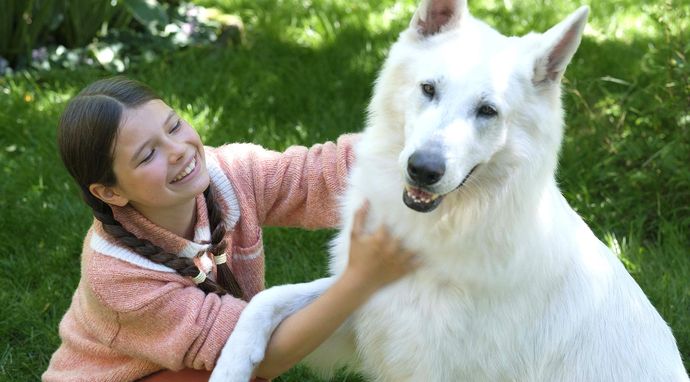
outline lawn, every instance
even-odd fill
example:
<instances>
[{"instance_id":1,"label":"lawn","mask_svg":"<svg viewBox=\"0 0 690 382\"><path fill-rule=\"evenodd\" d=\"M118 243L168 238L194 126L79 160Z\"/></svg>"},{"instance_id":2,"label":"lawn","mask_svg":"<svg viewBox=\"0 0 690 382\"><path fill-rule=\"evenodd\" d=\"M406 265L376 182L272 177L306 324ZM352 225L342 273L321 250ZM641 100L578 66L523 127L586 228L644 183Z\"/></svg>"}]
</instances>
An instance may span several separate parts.
<instances>
[{"instance_id":1,"label":"lawn","mask_svg":"<svg viewBox=\"0 0 690 382\"><path fill-rule=\"evenodd\" d=\"M681 0L649 3L637 0L623 0L615 2L594 2L584 40L567 73L564 86L567 127L558 178L565 196L595 231L618 255L674 331L687 369L690 365L690 124L690 41L690 4ZM198 129L206 144L217 145L231 141L250 141L278 150L294 144L310 144L334 139L341 133L361 130L374 78L391 43L408 22L417 2L409 0L383 0L374 2L335 0L198 0L200 4L214 6L241 16L247 28L242 46L190 48L161 55L155 61L134 65L124 73L149 84ZM37 381L59 343L57 325L68 306L79 277L79 257L83 236L92 219L59 161L55 145L55 125L65 102L88 82L112 74L103 70L86 67L74 70L28 71L0 78L0 170L4 179L0 184L0 307L0 381ZM292 229L266 228L267 280L269 285L314 279L325 274L327 240L333 232L308 232ZM545 30L578 6L566 0L515 1L469 1L473 13L507 34L521 34L531 30ZM319 381L300 366L277 381ZM338 381L354 380L343 376Z\"/></svg>"}]
</instances>

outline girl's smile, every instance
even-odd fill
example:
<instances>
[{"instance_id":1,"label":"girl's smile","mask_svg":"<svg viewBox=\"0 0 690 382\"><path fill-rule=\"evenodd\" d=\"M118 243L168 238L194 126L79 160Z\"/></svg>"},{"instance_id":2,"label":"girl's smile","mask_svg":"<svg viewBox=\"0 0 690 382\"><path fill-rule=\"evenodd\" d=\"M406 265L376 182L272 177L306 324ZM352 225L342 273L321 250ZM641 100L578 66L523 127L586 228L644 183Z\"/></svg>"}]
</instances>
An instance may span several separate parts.
<instances>
[{"instance_id":1,"label":"girl's smile","mask_svg":"<svg viewBox=\"0 0 690 382\"><path fill-rule=\"evenodd\" d=\"M152 100L139 107L124 110L121 122L113 149L113 169L116 179L116 185L104 188L105 201L111 204L121 206L129 204L153 222L174 232L186 235L195 218L195 198L207 188L210 180L206 167L203 144L196 131L161 100Z\"/></svg>"},{"instance_id":2,"label":"girl's smile","mask_svg":"<svg viewBox=\"0 0 690 382\"><path fill-rule=\"evenodd\" d=\"M197 160L195 155L191 160L191 162L186 166L184 170L177 175L170 183L172 184L177 183L184 182L198 173L198 171L194 171L197 169Z\"/></svg>"}]
</instances>

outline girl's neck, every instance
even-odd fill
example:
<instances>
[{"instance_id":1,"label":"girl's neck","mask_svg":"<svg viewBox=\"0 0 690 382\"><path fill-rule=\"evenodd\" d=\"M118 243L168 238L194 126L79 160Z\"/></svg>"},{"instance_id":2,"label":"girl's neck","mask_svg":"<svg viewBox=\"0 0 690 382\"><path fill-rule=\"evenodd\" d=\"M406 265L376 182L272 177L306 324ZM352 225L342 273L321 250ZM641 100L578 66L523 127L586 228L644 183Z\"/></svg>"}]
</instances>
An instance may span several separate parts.
<instances>
[{"instance_id":1,"label":"girl's neck","mask_svg":"<svg viewBox=\"0 0 690 382\"><path fill-rule=\"evenodd\" d=\"M177 235L193 241L194 236L195 226L197 218L196 207L196 198L192 198L189 202L174 207L151 209L133 204L131 205L149 220L159 226Z\"/></svg>"}]
</instances>

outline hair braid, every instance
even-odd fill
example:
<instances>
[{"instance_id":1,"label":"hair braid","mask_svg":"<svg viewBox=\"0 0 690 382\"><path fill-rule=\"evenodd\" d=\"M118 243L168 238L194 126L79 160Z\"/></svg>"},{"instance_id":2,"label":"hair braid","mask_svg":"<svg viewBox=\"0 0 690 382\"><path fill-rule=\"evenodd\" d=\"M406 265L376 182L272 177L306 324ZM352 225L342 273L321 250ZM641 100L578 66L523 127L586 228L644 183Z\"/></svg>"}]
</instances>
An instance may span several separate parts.
<instances>
[{"instance_id":1,"label":"hair braid","mask_svg":"<svg viewBox=\"0 0 690 382\"><path fill-rule=\"evenodd\" d=\"M102 223L105 231L120 243L123 244L138 254L154 262L171 268L181 275L187 277L195 277L200 272L192 259L181 257L166 251L147 240L139 238L124 228L113 216L112 210L108 204L95 197L86 190L83 193L86 203L92 208L94 216ZM226 294L226 290L208 278L198 286L207 293Z\"/></svg>"},{"instance_id":2,"label":"hair braid","mask_svg":"<svg viewBox=\"0 0 690 382\"><path fill-rule=\"evenodd\" d=\"M206 201L208 212L209 222L211 229L211 245L208 250L216 257L223 254L227 247L225 239L226 230L222 218L221 210L217 204L213 190L210 185L205 192ZM237 298L243 298L243 292L235 277L226 261L221 264L217 264L217 282L221 285L231 294Z\"/></svg>"}]
</instances>

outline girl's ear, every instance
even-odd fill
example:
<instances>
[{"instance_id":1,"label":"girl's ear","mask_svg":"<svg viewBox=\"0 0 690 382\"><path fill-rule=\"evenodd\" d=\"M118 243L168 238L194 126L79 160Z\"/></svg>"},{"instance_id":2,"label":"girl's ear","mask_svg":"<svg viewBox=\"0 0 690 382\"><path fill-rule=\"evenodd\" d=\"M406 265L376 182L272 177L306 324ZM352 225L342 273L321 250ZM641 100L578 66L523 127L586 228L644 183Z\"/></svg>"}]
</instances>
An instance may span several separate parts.
<instances>
[{"instance_id":1,"label":"girl's ear","mask_svg":"<svg viewBox=\"0 0 690 382\"><path fill-rule=\"evenodd\" d=\"M123 207L130 201L120 193L113 187L105 186L103 184L95 183L90 185L89 186L89 190L93 196L108 204Z\"/></svg>"}]
</instances>

